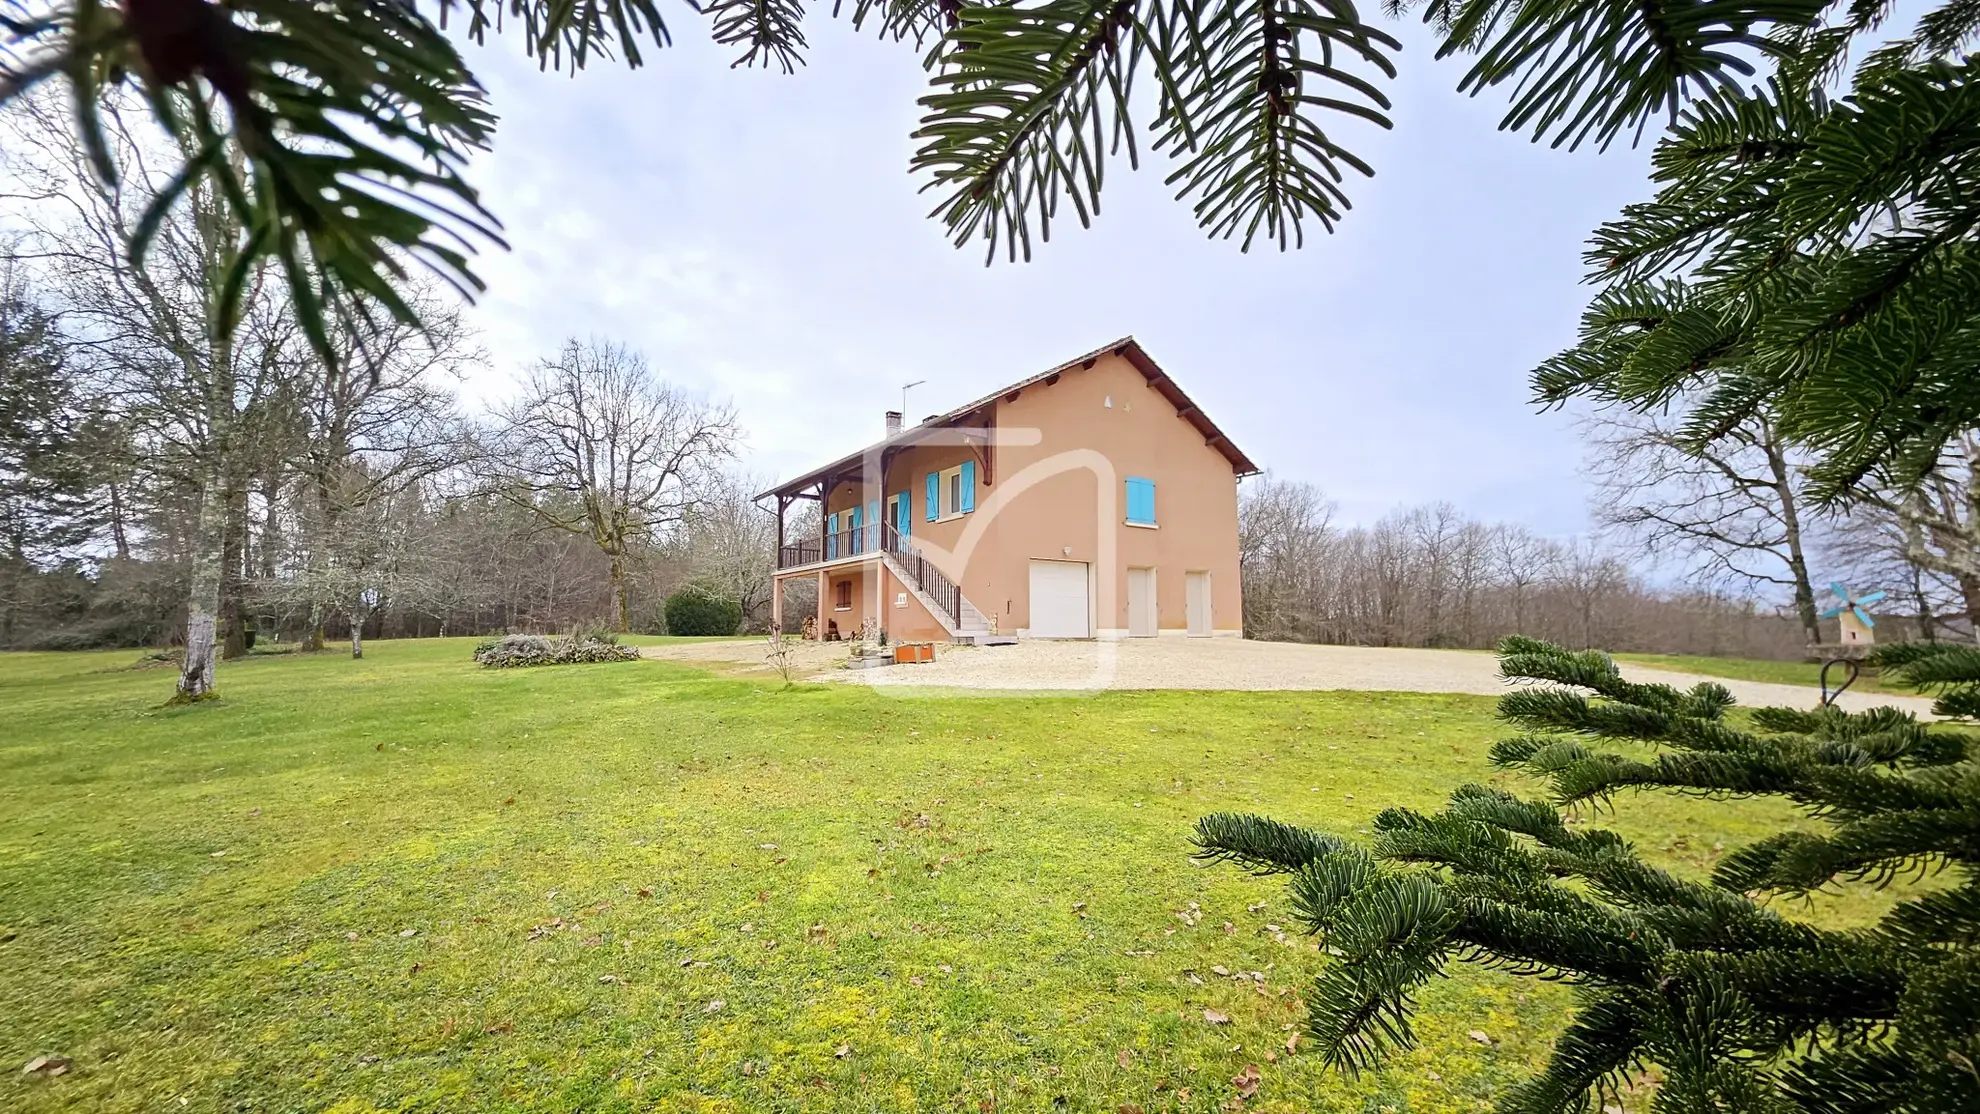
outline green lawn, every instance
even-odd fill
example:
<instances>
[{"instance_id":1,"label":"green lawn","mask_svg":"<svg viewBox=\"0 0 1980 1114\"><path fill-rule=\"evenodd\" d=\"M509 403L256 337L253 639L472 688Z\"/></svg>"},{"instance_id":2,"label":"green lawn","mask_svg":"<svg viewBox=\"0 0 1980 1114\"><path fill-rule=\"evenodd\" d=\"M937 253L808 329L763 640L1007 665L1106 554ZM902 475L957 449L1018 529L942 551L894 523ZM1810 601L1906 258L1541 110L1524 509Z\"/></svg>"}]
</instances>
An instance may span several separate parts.
<instances>
[{"instance_id":1,"label":"green lawn","mask_svg":"<svg viewBox=\"0 0 1980 1114\"><path fill-rule=\"evenodd\" d=\"M1488 698L1381 694L1185 693L899 699L848 686L773 687L654 662L489 672L469 664L470 640L369 643L366 656L264 656L221 668L222 703L165 710L171 671L126 669L135 653L0 655L0 1110L1018 1111L1217 1110L1234 1095L1232 1076L1254 1062L1264 1077L1247 1110L1473 1111L1544 1051L1566 1001L1559 987L1467 970L1428 989L1417 1023L1424 1047L1354 1081L1283 1048L1320 955L1294 934L1280 885L1190 864L1186 834L1210 810L1253 809L1354 834L1387 804L1435 805L1457 783L1494 777L1482 758L1498 731ZM1623 801L1617 823L1668 862L1700 872L1726 847L1779 828L1789 815L1777 807L1654 797ZM1859 921L1882 903L1858 887L1807 912L1832 924ZM25 1079L19 1066L43 1053L73 1058L70 1075Z\"/></svg>"},{"instance_id":2,"label":"green lawn","mask_svg":"<svg viewBox=\"0 0 1980 1114\"><path fill-rule=\"evenodd\" d=\"M1818 687L1820 683L1821 663L1688 655L1618 653L1612 655L1617 661L1637 664L1651 668L1685 672L1737 680ZM1895 683L1881 684L1875 670L1865 668L1850 690L1917 695L1914 690ZM1831 684L1840 684L1847 676L1842 666L1831 670Z\"/></svg>"}]
</instances>

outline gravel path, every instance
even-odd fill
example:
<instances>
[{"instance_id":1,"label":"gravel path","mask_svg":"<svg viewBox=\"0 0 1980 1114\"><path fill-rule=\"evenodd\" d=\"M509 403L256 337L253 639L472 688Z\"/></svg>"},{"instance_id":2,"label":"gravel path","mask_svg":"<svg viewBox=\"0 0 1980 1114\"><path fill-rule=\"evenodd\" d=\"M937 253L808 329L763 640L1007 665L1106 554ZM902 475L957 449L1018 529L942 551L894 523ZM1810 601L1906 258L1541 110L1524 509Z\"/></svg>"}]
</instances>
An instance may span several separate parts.
<instances>
[{"instance_id":1,"label":"gravel path","mask_svg":"<svg viewBox=\"0 0 1980 1114\"><path fill-rule=\"evenodd\" d=\"M797 674L813 680L865 684L888 689L938 688L1001 691L1136 689L1405 691L1497 695L1505 691L1494 656L1486 652L1330 646L1241 640L1168 637L1114 642L1027 641L1004 647L938 647L934 663L854 671L836 668L846 655L842 644L803 644L793 653ZM1817 706L1820 692L1812 687L1731 680L1623 664L1622 671L1628 679L1686 687L1709 680L1727 686L1741 705ZM753 641L651 646L643 651L649 657L757 671L764 669L765 644ZM1887 704L1927 715L1932 701L1920 696L1844 693L1841 705L1854 711Z\"/></svg>"}]
</instances>

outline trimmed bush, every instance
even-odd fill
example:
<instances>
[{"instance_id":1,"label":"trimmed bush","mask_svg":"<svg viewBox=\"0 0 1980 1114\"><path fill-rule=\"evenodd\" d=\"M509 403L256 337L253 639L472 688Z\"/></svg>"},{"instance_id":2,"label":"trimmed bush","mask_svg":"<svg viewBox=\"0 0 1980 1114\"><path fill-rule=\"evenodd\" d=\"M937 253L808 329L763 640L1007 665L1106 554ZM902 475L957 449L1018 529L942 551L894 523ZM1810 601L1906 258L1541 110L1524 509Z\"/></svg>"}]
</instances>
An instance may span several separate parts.
<instances>
[{"instance_id":1,"label":"trimmed bush","mask_svg":"<svg viewBox=\"0 0 1980 1114\"><path fill-rule=\"evenodd\" d=\"M488 668L507 668L546 665L638 660L639 654L636 648L590 638L554 638L538 635L506 635L481 641L475 648L473 656L476 662Z\"/></svg>"},{"instance_id":2,"label":"trimmed bush","mask_svg":"<svg viewBox=\"0 0 1980 1114\"><path fill-rule=\"evenodd\" d=\"M736 634L743 616L738 601L717 595L703 588L690 586L669 596L665 605L667 634L679 636L727 636Z\"/></svg>"}]
</instances>

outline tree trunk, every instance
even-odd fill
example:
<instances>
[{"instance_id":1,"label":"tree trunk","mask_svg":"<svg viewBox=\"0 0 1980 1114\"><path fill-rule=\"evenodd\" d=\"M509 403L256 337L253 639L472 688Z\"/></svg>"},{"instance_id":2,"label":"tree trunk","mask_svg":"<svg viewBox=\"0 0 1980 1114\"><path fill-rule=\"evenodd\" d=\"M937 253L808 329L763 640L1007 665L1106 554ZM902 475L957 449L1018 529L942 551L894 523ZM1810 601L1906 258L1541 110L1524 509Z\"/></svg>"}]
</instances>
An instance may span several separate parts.
<instances>
[{"instance_id":1,"label":"tree trunk","mask_svg":"<svg viewBox=\"0 0 1980 1114\"><path fill-rule=\"evenodd\" d=\"M1763 431L1766 457L1780 504L1784 536L1792 580L1795 609L1807 642L1813 644L1820 642L1820 629L1815 597L1807 568L1797 501L1792 471L1769 426Z\"/></svg>"},{"instance_id":2,"label":"tree trunk","mask_svg":"<svg viewBox=\"0 0 1980 1114\"><path fill-rule=\"evenodd\" d=\"M354 613L350 616L351 630L351 655L353 659L363 659L363 629L365 618L364 614Z\"/></svg>"},{"instance_id":3,"label":"tree trunk","mask_svg":"<svg viewBox=\"0 0 1980 1114\"><path fill-rule=\"evenodd\" d=\"M122 499L122 485L112 480L109 486L109 521L114 547L115 556L119 559L127 559L131 556L125 523L125 512Z\"/></svg>"},{"instance_id":4,"label":"tree trunk","mask_svg":"<svg viewBox=\"0 0 1980 1114\"><path fill-rule=\"evenodd\" d=\"M305 652L317 652L324 649L325 640L323 609L319 601L311 600L309 607L305 631L302 638L301 650Z\"/></svg>"},{"instance_id":5,"label":"tree trunk","mask_svg":"<svg viewBox=\"0 0 1980 1114\"><path fill-rule=\"evenodd\" d=\"M216 636L221 590L223 536L227 514L219 467L209 467L202 486L192 557L190 592L188 597L185 656L174 702L192 702L214 696Z\"/></svg>"},{"instance_id":6,"label":"tree trunk","mask_svg":"<svg viewBox=\"0 0 1980 1114\"><path fill-rule=\"evenodd\" d=\"M1956 575L1955 579L1960 589L1967 619L1976 638L1980 638L1980 575L1962 572Z\"/></svg>"},{"instance_id":7,"label":"tree trunk","mask_svg":"<svg viewBox=\"0 0 1980 1114\"><path fill-rule=\"evenodd\" d=\"M611 556L611 584L616 611L616 631L621 634L630 633L629 620L629 606L623 553L615 552Z\"/></svg>"}]
</instances>

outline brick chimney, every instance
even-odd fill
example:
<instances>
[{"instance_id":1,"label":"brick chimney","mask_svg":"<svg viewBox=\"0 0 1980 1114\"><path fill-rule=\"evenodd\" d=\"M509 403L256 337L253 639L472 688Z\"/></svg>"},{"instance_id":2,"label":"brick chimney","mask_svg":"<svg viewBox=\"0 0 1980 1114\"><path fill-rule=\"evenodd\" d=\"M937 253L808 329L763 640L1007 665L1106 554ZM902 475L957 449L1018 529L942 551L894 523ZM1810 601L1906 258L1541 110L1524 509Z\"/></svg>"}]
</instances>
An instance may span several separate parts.
<instances>
[{"instance_id":1,"label":"brick chimney","mask_svg":"<svg viewBox=\"0 0 1980 1114\"><path fill-rule=\"evenodd\" d=\"M886 437L891 438L899 434L903 427L903 413L898 411L887 411L885 415L885 425Z\"/></svg>"}]
</instances>

